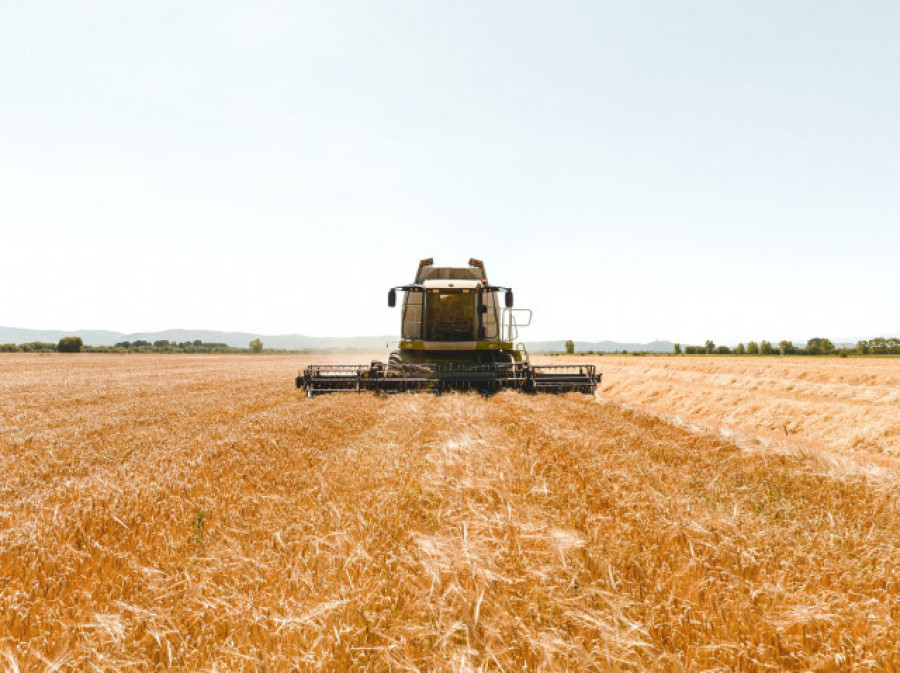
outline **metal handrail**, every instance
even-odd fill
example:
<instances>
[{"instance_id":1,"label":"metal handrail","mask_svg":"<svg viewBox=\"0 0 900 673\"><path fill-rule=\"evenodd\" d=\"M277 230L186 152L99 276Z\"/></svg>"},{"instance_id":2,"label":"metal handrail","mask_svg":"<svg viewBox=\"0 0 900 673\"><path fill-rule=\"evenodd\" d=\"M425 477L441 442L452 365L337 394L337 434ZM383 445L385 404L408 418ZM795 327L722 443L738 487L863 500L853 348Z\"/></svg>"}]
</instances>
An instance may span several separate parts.
<instances>
[{"instance_id":1,"label":"metal handrail","mask_svg":"<svg viewBox=\"0 0 900 673\"><path fill-rule=\"evenodd\" d=\"M526 327L530 325L533 317L533 313L531 309L506 308L502 309L504 314L500 323L506 323L507 333L505 341L512 343L518 338L518 327ZM528 313L528 321L521 324L514 314L517 313Z\"/></svg>"}]
</instances>

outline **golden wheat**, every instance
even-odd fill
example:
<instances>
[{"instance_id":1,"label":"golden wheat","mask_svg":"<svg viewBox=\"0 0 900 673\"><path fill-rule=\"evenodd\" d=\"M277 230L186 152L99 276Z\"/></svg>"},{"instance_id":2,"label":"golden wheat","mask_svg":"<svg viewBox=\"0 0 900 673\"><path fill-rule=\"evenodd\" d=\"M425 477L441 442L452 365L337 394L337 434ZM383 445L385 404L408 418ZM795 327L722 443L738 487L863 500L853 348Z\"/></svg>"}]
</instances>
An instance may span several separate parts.
<instances>
[{"instance_id":1,"label":"golden wheat","mask_svg":"<svg viewBox=\"0 0 900 673\"><path fill-rule=\"evenodd\" d=\"M348 670L897 670L900 666L900 523L895 466L881 466L877 472L839 470L813 452L746 451L712 434L693 434L645 413L581 396L533 397L506 392L486 400L474 395L328 396L308 401L292 387L292 374L307 360L299 357L181 356L8 356L0 357L0 664L11 670Z\"/></svg>"},{"instance_id":2,"label":"golden wheat","mask_svg":"<svg viewBox=\"0 0 900 673\"><path fill-rule=\"evenodd\" d=\"M706 426L723 428L801 447L826 448L844 452L857 450L900 457L900 358L718 357L655 357L605 356L591 360L598 362L605 375L600 395L605 399Z\"/></svg>"}]
</instances>

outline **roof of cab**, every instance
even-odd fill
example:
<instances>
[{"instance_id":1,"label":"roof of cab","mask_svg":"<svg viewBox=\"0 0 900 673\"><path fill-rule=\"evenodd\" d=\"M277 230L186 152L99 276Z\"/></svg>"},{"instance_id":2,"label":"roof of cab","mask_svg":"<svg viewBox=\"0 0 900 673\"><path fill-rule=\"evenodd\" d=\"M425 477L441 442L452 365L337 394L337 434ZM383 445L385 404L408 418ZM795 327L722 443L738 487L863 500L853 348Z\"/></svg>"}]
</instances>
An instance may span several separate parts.
<instances>
[{"instance_id":1,"label":"roof of cab","mask_svg":"<svg viewBox=\"0 0 900 673\"><path fill-rule=\"evenodd\" d=\"M472 280L479 281L483 279L482 269L472 266L466 267L446 267L424 266L418 272L416 282L420 283L432 280Z\"/></svg>"}]
</instances>

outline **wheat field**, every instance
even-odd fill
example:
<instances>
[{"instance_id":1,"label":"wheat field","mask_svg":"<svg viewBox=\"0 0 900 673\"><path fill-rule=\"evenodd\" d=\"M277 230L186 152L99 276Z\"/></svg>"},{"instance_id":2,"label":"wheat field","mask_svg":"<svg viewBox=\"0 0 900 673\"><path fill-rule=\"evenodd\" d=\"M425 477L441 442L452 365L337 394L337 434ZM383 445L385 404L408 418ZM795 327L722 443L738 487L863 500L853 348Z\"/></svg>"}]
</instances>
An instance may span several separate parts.
<instances>
[{"instance_id":1,"label":"wheat field","mask_svg":"<svg viewBox=\"0 0 900 673\"><path fill-rule=\"evenodd\" d=\"M721 429L770 442L849 453L865 452L900 458L900 358L720 357L656 357L604 356L594 359L605 373L602 395L607 399L701 426Z\"/></svg>"},{"instance_id":2,"label":"wheat field","mask_svg":"<svg viewBox=\"0 0 900 673\"><path fill-rule=\"evenodd\" d=\"M696 432L637 408L624 373L632 363L601 357L605 386L596 399L583 396L467 395L329 396L308 400L294 389L292 377L310 358L287 356L0 356L0 665L11 671L577 670L622 671L900 670L900 525L897 469L878 423L853 459L788 444L742 444L714 432ZM771 384L738 383L747 399L766 399ZM896 386L892 374L881 371L871 385ZM835 390L830 405L858 406ZM668 371L673 385L690 369ZM666 407L665 393L660 393L652 403Z\"/></svg>"}]
</instances>

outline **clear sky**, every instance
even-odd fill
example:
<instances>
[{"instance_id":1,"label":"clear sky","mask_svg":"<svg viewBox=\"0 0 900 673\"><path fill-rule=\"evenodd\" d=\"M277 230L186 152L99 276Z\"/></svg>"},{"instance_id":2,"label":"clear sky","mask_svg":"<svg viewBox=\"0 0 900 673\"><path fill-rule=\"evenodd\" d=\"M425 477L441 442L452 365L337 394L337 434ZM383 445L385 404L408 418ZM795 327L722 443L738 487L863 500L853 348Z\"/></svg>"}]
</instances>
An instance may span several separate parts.
<instances>
[{"instance_id":1,"label":"clear sky","mask_svg":"<svg viewBox=\"0 0 900 673\"><path fill-rule=\"evenodd\" d=\"M399 312L386 308L387 287L412 280L418 259L430 256L449 266L483 258L492 282L515 287L517 305L536 311L526 338L701 341L868 336L900 331L900 3L799 1L695 2L436 1L280 2L0 2L0 325L49 329L157 330L176 327L319 335L391 334L399 330Z\"/></svg>"}]
</instances>

